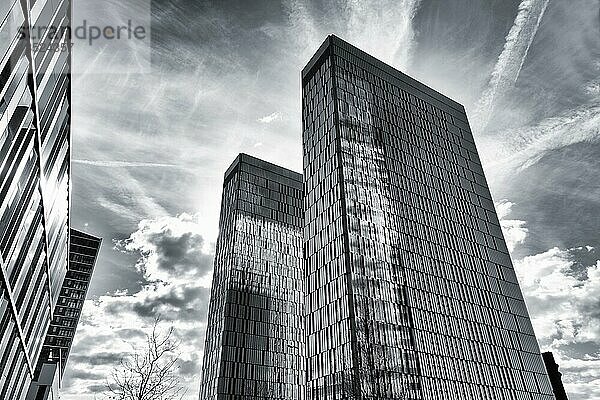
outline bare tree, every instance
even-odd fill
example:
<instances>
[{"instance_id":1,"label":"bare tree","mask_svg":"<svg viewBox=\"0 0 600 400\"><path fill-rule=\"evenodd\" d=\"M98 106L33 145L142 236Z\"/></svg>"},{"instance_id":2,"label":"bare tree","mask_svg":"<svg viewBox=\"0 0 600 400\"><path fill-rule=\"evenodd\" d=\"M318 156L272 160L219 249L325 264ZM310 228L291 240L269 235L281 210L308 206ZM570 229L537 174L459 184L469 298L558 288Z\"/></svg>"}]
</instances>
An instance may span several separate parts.
<instances>
[{"instance_id":1,"label":"bare tree","mask_svg":"<svg viewBox=\"0 0 600 400\"><path fill-rule=\"evenodd\" d=\"M170 327L165 333L161 333L158 329L160 318L156 318L151 332L146 335L146 348L135 351L128 356L121 359L119 364L113 371L109 380L106 384L107 388L106 393L107 398L111 400L172 400L181 399L185 393L177 374L179 357L178 349L180 344L173 338L174 327Z\"/></svg>"}]
</instances>

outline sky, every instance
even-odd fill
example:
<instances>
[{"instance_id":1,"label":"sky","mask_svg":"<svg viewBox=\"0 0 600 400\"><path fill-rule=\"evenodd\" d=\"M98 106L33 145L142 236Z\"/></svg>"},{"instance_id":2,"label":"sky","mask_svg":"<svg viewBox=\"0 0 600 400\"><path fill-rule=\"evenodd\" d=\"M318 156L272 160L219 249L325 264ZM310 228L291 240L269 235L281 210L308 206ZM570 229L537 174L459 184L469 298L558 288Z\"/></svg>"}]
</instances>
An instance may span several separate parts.
<instances>
[{"instance_id":1,"label":"sky","mask_svg":"<svg viewBox=\"0 0 600 400\"><path fill-rule=\"evenodd\" d=\"M63 381L65 400L101 398L106 378L123 354L142 345L145 330L159 314L166 328L172 324L182 347L180 374L187 389L186 399L197 399L224 171L241 151L297 171L302 170L300 71L329 33L335 34L465 105L512 257L542 351L554 351L570 400L600 399L600 184L596 174L600 169L600 48L599 3L595 0L307 0L260 1L143 0L94 2L83 0L75 3L75 18L100 18L104 24L126 23L130 19L148 28L148 39L76 44L73 49L72 226L102 237L103 244Z\"/></svg>"}]
</instances>

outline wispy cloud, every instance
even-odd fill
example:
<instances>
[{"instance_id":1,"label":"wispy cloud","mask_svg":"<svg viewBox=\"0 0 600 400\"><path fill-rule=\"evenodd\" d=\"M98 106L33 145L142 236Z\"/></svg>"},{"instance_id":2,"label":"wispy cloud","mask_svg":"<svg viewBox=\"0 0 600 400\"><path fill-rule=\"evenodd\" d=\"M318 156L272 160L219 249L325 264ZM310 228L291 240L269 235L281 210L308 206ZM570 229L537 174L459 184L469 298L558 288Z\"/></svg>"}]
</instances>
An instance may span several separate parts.
<instances>
[{"instance_id":1,"label":"wispy cloud","mask_svg":"<svg viewBox=\"0 0 600 400\"><path fill-rule=\"evenodd\" d=\"M506 37L504 47L491 74L490 82L480 98L472 121L477 130L484 130L487 126L492 112L498 101L502 99L513 86L518 78L549 2L549 0L522 0L519 6L517 15L513 25Z\"/></svg>"},{"instance_id":2,"label":"wispy cloud","mask_svg":"<svg viewBox=\"0 0 600 400\"><path fill-rule=\"evenodd\" d=\"M283 114L279 112L274 112L268 115L257 119L258 122L265 124L269 124L273 122L280 121L282 121L284 118Z\"/></svg>"},{"instance_id":3,"label":"wispy cloud","mask_svg":"<svg viewBox=\"0 0 600 400\"><path fill-rule=\"evenodd\" d=\"M413 19L421 0L389 0L385 1L375 0L347 0L346 4L349 13L348 32L347 30L348 39L362 47L366 51L378 57L399 69L405 69L409 64L411 52L414 43L415 33L412 25Z\"/></svg>"},{"instance_id":4,"label":"wispy cloud","mask_svg":"<svg viewBox=\"0 0 600 400\"><path fill-rule=\"evenodd\" d=\"M404 69L408 66L415 37L415 33L412 25L413 19L419 7L420 0L387 0L383 1L371 0L326 0L318 12L314 9L317 4L306 0L285 0L284 6L288 16L291 35L301 50L300 56L306 62L327 34L334 33L338 35L397 68Z\"/></svg>"},{"instance_id":5,"label":"wispy cloud","mask_svg":"<svg viewBox=\"0 0 600 400\"><path fill-rule=\"evenodd\" d=\"M283 6L288 18L289 27L291 35L289 36L294 39L295 44L301 51L300 57L305 59L324 38L322 32L318 27L318 23L315 19L310 2L305 0L283 0Z\"/></svg>"},{"instance_id":6,"label":"wispy cloud","mask_svg":"<svg viewBox=\"0 0 600 400\"><path fill-rule=\"evenodd\" d=\"M163 168L180 168L180 166L173 164L160 163L142 162L120 161L91 160L79 159L75 159L71 161L74 163L93 166L115 168L140 167Z\"/></svg>"},{"instance_id":7,"label":"wispy cloud","mask_svg":"<svg viewBox=\"0 0 600 400\"><path fill-rule=\"evenodd\" d=\"M562 115L545 119L534 125L499 133L499 137L481 137L482 157L489 171L492 178L506 176L527 168L539 161L548 152L576 143L596 140L600 139L600 102L588 104L567 112Z\"/></svg>"},{"instance_id":8,"label":"wispy cloud","mask_svg":"<svg viewBox=\"0 0 600 400\"><path fill-rule=\"evenodd\" d=\"M101 180L106 185L98 195L97 199L87 199L87 201L96 201L101 206L115 215L122 219L127 219L131 221L138 221L150 217L165 216L169 214L159 200L149 194L149 188L144 182L134 176L131 169L125 168L110 169L101 168L97 171L88 172L88 178L94 176Z\"/></svg>"}]
</instances>

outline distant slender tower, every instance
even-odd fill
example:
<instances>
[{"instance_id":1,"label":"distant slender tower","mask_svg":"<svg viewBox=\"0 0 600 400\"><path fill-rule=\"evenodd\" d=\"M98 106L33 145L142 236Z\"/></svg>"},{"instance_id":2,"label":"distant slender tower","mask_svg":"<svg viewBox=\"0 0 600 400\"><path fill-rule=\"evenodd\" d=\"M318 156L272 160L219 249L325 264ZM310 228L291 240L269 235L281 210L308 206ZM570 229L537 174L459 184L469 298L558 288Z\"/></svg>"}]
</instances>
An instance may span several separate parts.
<instances>
[{"instance_id":1,"label":"distant slender tower","mask_svg":"<svg viewBox=\"0 0 600 400\"><path fill-rule=\"evenodd\" d=\"M358 399L488 400L553 399L552 390L507 249L465 113L464 107L334 36L329 36L302 72L305 231L304 229L307 350L307 392L309 400Z\"/></svg>"},{"instance_id":2,"label":"distant slender tower","mask_svg":"<svg viewBox=\"0 0 600 400\"><path fill-rule=\"evenodd\" d=\"M200 392L200 400L275 399L304 399L304 351L302 245L302 175L244 154L240 154L226 172L223 188L219 234L217 243Z\"/></svg>"},{"instance_id":3,"label":"distant slender tower","mask_svg":"<svg viewBox=\"0 0 600 400\"><path fill-rule=\"evenodd\" d=\"M562 375L559 371L559 365L555 361L552 352L543 352L542 355L549 377L556 400L568 400L567 395L565 390L561 379Z\"/></svg>"},{"instance_id":4,"label":"distant slender tower","mask_svg":"<svg viewBox=\"0 0 600 400\"><path fill-rule=\"evenodd\" d=\"M25 398L34 374L46 332L50 324L67 269L69 233L71 100L71 48L68 28L71 22L71 0L0 0L0 399L20 400ZM56 31L44 27L56 27Z\"/></svg>"}]
</instances>

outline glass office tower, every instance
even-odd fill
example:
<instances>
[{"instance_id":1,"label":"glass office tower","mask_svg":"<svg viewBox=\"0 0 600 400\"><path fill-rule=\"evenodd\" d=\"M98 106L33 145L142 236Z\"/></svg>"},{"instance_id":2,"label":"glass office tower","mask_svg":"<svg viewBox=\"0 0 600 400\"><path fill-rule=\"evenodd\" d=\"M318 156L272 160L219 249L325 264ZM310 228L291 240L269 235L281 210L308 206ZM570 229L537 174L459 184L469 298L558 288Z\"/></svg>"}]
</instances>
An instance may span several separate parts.
<instances>
[{"instance_id":1,"label":"glass office tower","mask_svg":"<svg viewBox=\"0 0 600 400\"><path fill-rule=\"evenodd\" d=\"M304 239L306 283L307 399L442 399L553 400L551 388L503 236L463 106L451 100L336 37L329 36L302 72L305 215Z\"/></svg>"},{"instance_id":2,"label":"glass office tower","mask_svg":"<svg viewBox=\"0 0 600 400\"><path fill-rule=\"evenodd\" d=\"M70 22L70 0L2 0L0 6L0 227L0 399L23 399L28 390L67 268L70 163L69 148L70 125L70 51L68 32L64 29ZM51 26L57 27L57 31L38 29Z\"/></svg>"},{"instance_id":3,"label":"glass office tower","mask_svg":"<svg viewBox=\"0 0 600 400\"><path fill-rule=\"evenodd\" d=\"M214 273L208 320L200 396L201 400L254 399L303 399L305 374L303 308L302 235L302 175L241 153L226 172L224 180L219 229L214 266Z\"/></svg>"},{"instance_id":4,"label":"glass office tower","mask_svg":"<svg viewBox=\"0 0 600 400\"><path fill-rule=\"evenodd\" d=\"M71 228L70 232L69 257L68 270L62 285L57 304L54 311L54 315L44 341L40 356L36 365L35 380L29 389L28 400L47 399L58 399L57 395L62 379L81 313L86 297L101 244L103 239Z\"/></svg>"}]
</instances>

